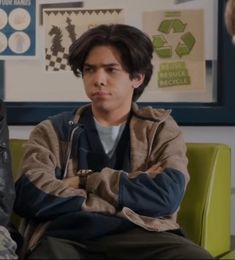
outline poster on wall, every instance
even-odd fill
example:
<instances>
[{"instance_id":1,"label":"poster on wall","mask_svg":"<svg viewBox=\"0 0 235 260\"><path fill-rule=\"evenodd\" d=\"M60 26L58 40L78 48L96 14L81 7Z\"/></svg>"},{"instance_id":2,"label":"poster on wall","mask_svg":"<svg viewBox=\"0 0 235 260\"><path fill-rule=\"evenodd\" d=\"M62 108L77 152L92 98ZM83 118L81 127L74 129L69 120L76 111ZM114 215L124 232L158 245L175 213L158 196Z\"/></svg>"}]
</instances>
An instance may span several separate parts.
<instances>
[{"instance_id":1,"label":"poster on wall","mask_svg":"<svg viewBox=\"0 0 235 260\"><path fill-rule=\"evenodd\" d=\"M32 57L36 55L36 37L35 26L36 20L35 16L36 12L36 0L1 0L0 3L0 59L16 58L17 59L20 57Z\"/></svg>"},{"instance_id":2,"label":"poster on wall","mask_svg":"<svg viewBox=\"0 0 235 260\"><path fill-rule=\"evenodd\" d=\"M69 71L70 67L67 62L68 54L69 47L75 39L88 29L102 23L124 23L124 14L123 9L85 9L74 8L70 9L58 9L44 10L44 15L43 17L45 33L45 72L62 72Z\"/></svg>"},{"instance_id":3,"label":"poster on wall","mask_svg":"<svg viewBox=\"0 0 235 260\"><path fill-rule=\"evenodd\" d=\"M162 92L167 91L175 91L177 93L184 91L189 91L202 90L206 88L206 74L204 36L204 12L200 8L195 10L189 10L159 11L145 12L143 15L143 23L144 31L149 34L152 40L154 48L154 57L153 61L155 70L155 75L153 87L155 91L157 90Z\"/></svg>"},{"instance_id":4,"label":"poster on wall","mask_svg":"<svg viewBox=\"0 0 235 260\"><path fill-rule=\"evenodd\" d=\"M56 2L50 3L40 4L39 9L39 24L42 25L43 25L43 12L45 9L49 9L56 8L56 9L63 8L79 8L83 7L83 4L85 4L81 1L72 2L68 1L70 2L62 2L64 3Z\"/></svg>"}]
</instances>

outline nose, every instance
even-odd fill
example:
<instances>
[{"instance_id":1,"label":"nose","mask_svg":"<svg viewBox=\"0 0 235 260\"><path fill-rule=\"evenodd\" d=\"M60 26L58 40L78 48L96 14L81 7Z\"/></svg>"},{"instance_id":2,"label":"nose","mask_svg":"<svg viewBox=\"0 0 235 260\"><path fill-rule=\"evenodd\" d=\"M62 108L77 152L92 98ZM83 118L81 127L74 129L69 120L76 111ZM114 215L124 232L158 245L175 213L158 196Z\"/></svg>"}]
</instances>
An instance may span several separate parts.
<instances>
[{"instance_id":1,"label":"nose","mask_svg":"<svg viewBox=\"0 0 235 260\"><path fill-rule=\"evenodd\" d=\"M105 73L102 69L98 69L95 74L94 77L94 84L96 87L105 86L106 84L106 78Z\"/></svg>"}]
</instances>

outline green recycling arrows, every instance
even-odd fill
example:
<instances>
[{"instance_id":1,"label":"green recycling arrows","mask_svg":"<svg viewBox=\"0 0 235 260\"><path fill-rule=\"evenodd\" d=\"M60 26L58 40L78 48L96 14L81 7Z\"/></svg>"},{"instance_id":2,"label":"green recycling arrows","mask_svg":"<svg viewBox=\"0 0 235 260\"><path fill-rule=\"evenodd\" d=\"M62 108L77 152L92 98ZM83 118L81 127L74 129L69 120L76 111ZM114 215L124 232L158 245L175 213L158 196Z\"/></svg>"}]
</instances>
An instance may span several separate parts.
<instances>
[{"instance_id":1,"label":"green recycling arrows","mask_svg":"<svg viewBox=\"0 0 235 260\"><path fill-rule=\"evenodd\" d=\"M159 32L165 34L163 35L154 35L153 38L153 43L154 49L157 55L161 58L169 58L173 56L172 46L170 46L166 38L167 36L170 32L177 33L182 33L184 32L187 25L188 24L184 23L179 19L164 19L160 24L158 30ZM186 32L180 37L180 41L177 45L175 49L175 52L180 58L186 55L189 55L193 48L196 42L196 40L194 36L190 32Z\"/></svg>"},{"instance_id":2,"label":"green recycling arrows","mask_svg":"<svg viewBox=\"0 0 235 260\"><path fill-rule=\"evenodd\" d=\"M172 28L173 30L173 32L176 33L184 32L185 28L187 24L184 24L181 20L177 19L166 19L168 20L163 20L159 26L158 31L162 32L163 33L168 34L171 30Z\"/></svg>"},{"instance_id":3,"label":"green recycling arrows","mask_svg":"<svg viewBox=\"0 0 235 260\"><path fill-rule=\"evenodd\" d=\"M185 33L181 38L181 39L183 42L184 43L179 43L176 48L175 50L178 56L181 57L184 55L186 55L190 54L191 51L196 41L193 35L189 32Z\"/></svg>"},{"instance_id":4,"label":"green recycling arrows","mask_svg":"<svg viewBox=\"0 0 235 260\"><path fill-rule=\"evenodd\" d=\"M153 44L155 52L157 53L159 57L163 58L167 58L172 57L172 47L170 46L164 46L167 42L167 41L163 35L155 35L157 36L153 36Z\"/></svg>"}]
</instances>

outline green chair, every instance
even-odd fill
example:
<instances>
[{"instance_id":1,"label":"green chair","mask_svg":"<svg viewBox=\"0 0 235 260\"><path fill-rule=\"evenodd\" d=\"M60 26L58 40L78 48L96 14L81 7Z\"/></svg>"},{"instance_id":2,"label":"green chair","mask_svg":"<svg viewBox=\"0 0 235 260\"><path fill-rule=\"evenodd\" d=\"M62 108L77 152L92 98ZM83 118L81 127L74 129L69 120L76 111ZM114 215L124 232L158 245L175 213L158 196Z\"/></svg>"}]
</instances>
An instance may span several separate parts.
<instances>
[{"instance_id":1,"label":"green chair","mask_svg":"<svg viewBox=\"0 0 235 260\"><path fill-rule=\"evenodd\" d=\"M9 146L11 155L12 165L12 172L14 179L15 180L17 176L21 161L23 153L23 148L24 142L25 144L27 140L23 139L10 139ZM19 228L20 226L21 218L13 212L12 216L11 217L11 221L14 225L15 227Z\"/></svg>"},{"instance_id":2,"label":"green chair","mask_svg":"<svg viewBox=\"0 0 235 260\"><path fill-rule=\"evenodd\" d=\"M235 259L235 252L231 252L230 235L231 193L231 151L229 146L223 144L211 143L187 143L187 153L189 160L189 165L188 167L191 179L188 185L178 216L178 220L180 224L184 229L189 237L196 243L208 250L215 257L223 259ZM13 175L16 177L23 152L23 144L27 141L22 139L10 139L10 145L12 160ZM19 226L19 218L13 214L13 220Z\"/></svg>"},{"instance_id":3,"label":"green chair","mask_svg":"<svg viewBox=\"0 0 235 260\"><path fill-rule=\"evenodd\" d=\"M209 143L187 143L189 163L188 168L191 179L188 185L185 196L181 205L178 217L178 221L192 240L206 249L215 257L219 257L229 252L231 245L230 239L231 225L230 227L231 201L231 151L229 146L223 144Z\"/></svg>"},{"instance_id":4,"label":"green chair","mask_svg":"<svg viewBox=\"0 0 235 260\"><path fill-rule=\"evenodd\" d=\"M10 150L12 162L12 171L14 179L16 179L20 165L23 154L23 150L24 150L23 146L26 142L28 140L24 139L10 139L9 146L10 144Z\"/></svg>"}]
</instances>

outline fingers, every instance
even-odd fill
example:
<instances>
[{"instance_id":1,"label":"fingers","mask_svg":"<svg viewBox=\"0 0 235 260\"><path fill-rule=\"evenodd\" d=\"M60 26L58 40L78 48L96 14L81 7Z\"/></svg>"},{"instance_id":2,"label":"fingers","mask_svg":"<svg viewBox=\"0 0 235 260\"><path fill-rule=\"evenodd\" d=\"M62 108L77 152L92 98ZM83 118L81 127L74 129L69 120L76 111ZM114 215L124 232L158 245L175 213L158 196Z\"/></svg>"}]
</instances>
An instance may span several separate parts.
<instances>
[{"instance_id":1,"label":"fingers","mask_svg":"<svg viewBox=\"0 0 235 260\"><path fill-rule=\"evenodd\" d=\"M157 162L157 163L151 166L146 172L148 172L150 174L155 174L160 173L162 172L164 168L161 162Z\"/></svg>"}]
</instances>

